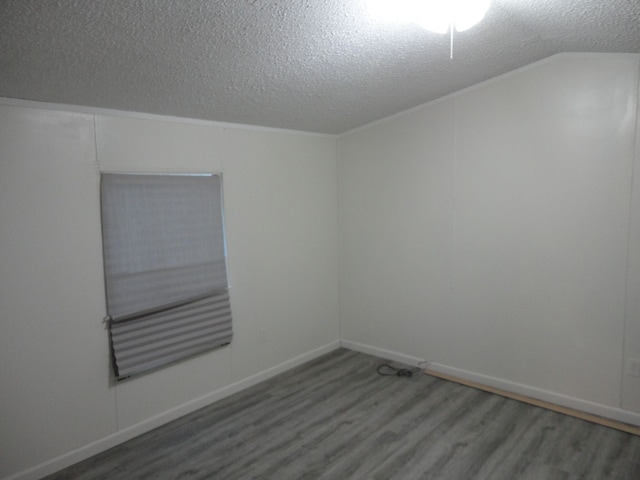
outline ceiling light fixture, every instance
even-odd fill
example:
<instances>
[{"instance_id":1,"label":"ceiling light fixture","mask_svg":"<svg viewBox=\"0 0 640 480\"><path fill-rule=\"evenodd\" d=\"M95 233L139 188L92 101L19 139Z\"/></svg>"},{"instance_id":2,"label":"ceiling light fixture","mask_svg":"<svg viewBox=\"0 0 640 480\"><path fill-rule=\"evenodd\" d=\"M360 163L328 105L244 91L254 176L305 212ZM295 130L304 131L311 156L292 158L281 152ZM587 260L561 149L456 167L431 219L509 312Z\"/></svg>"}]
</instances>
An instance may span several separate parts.
<instances>
[{"instance_id":1,"label":"ceiling light fixture","mask_svg":"<svg viewBox=\"0 0 640 480\"><path fill-rule=\"evenodd\" d=\"M480 22L486 14L490 5L490 0L419 0L412 1L414 16L414 21L419 25L428 30L438 33L447 33L450 29L459 32L465 31Z\"/></svg>"},{"instance_id":2,"label":"ceiling light fixture","mask_svg":"<svg viewBox=\"0 0 640 480\"><path fill-rule=\"evenodd\" d=\"M368 0L368 7L373 15L386 19L413 22L430 31L443 34L450 32L451 36L451 59L453 56L453 37L454 31L461 32L469 29L481 21L489 10L490 0Z\"/></svg>"}]
</instances>

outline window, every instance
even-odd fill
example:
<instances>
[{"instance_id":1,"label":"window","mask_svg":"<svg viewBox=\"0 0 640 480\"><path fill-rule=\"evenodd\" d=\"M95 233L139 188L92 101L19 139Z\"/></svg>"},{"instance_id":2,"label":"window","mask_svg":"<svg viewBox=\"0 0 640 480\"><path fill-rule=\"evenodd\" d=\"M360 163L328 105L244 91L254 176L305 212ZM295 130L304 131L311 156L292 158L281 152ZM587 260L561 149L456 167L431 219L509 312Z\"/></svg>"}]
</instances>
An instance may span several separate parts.
<instances>
[{"instance_id":1,"label":"window","mask_svg":"<svg viewBox=\"0 0 640 480\"><path fill-rule=\"evenodd\" d=\"M104 173L101 180L102 229L107 311L114 372L118 380L230 343L232 336L231 312L227 281L222 204L221 176L215 175L137 175Z\"/></svg>"}]
</instances>

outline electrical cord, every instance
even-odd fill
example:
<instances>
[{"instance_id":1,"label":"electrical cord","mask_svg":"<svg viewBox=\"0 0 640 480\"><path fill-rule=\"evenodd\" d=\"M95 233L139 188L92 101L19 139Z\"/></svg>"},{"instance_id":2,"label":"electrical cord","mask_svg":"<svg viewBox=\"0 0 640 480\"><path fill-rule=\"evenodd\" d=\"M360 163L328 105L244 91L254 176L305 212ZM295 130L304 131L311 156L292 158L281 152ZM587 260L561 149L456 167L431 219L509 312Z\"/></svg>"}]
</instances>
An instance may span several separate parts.
<instances>
[{"instance_id":1,"label":"electrical cord","mask_svg":"<svg viewBox=\"0 0 640 480\"><path fill-rule=\"evenodd\" d=\"M419 366L410 369L406 368L398 368L391 365L387 363L379 365L376 370L379 375L384 376L412 377L416 373L421 371L424 369L420 366L428 361L423 361L418 364Z\"/></svg>"},{"instance_id":2,"label":"electrical cord","mask_svg":"<svg viewBox=\"0 0 640 480\"><path fill-rule=\"evenodd\" d=\"M420 368L407 369L405 368L398 368L394 367L389 364L383 364L377 367L377 373L382 376L390 376L407 377L411 377L415 373L419 372ZM388 370L385 372L384 370Z\"/></svg>"}]
</instances>

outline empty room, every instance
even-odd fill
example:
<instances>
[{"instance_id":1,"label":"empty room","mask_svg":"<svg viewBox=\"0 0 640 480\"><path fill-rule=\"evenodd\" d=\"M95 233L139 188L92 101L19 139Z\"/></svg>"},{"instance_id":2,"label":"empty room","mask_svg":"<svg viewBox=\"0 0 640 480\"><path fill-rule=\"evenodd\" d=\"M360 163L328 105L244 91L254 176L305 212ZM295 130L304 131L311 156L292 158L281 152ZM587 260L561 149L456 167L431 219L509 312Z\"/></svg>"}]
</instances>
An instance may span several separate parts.
<instances>
[{"instance_id":1,"label":"empty room","mask_svg":"<svg viewBox=\"0 0 640 480\"><path fill-rule=\"evenodd\" d=\"M125 479L638 480L640 471L640 2L633 0L1 0L0 13L0 480Z\"/></svg>"}]
</instances>

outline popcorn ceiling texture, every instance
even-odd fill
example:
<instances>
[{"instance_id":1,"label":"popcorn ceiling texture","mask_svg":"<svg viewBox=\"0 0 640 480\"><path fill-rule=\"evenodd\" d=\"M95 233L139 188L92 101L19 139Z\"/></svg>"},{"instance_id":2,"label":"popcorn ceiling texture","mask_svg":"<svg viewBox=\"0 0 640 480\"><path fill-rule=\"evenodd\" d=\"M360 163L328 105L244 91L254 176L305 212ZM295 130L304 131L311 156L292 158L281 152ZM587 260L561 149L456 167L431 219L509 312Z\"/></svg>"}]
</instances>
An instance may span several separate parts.
<instances>
[{"instance_id":1,"label":"popcorn ceiling texture","mask_svg":"<svg viewBox=\"0 0 640 480\"><path fill-rule=\"evenodd\" d=\"M58 103L81 105L333 134L344 132L560 52L640 52L640 0L494 0L485 21L454 37L454 60L449 59L449 37L428 32L413 24L389 23L369 17L364 0L0 0L0 96Z\"/></svg>"}]
</instances>

